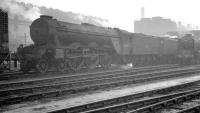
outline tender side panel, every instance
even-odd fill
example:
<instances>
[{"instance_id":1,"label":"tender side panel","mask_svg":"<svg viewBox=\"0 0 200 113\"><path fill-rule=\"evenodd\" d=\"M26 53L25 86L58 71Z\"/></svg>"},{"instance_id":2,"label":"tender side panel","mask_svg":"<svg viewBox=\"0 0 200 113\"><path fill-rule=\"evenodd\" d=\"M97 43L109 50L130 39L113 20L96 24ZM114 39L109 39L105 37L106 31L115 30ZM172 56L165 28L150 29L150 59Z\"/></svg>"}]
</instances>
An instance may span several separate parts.
<instances>
[{"instance_id":1,"label":"tender side panel","mask_svg":"<svg viewBox=\"0 0 200 113\"><path fill-rule=\"evenodd\" d=\"M185 36L180 39L178 39L178 56L181 58L193 58L193 54L195 46L195 44L194 46L195 42L192 36L188 35Z\"/></svg>"},{"instance_id":2,"label":"tender side panel","mask_svg":"<svg viewBox=\"0 0 200 113\"><path fill-rule=\"evenodd\" d=\"M165 38L162 43L163 45L163 51L162 52L165 56L165 54L168 55L175 55L177 53L178 49L178 41L175 39L173 39Z\"/></svg>"},{"instance_id":3,"label":"tender side panel","mask_svg":"<svg viewBox=\"0 0 200 113\"><path fill-rule=\"evenodd\" d=\"M149 55L160 54L160 50L159 52L160 46L160 41L157 37L147 36L146 35L144 36L141 34L134 34L133 38L132 39L132 54L135 55Z\"/></svg>"}]
</instances>

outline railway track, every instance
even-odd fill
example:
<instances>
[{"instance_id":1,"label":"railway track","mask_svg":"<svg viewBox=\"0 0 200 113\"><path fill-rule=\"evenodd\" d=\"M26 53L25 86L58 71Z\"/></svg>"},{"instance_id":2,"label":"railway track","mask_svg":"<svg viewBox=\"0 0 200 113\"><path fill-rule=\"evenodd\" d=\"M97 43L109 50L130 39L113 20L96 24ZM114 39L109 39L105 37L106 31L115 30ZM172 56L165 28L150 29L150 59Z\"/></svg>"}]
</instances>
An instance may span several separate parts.
<instances>
[{"instance_id":1,"label":"railway track","mask_svg":"<svg viewBox=\"0 0 200 113\"><path fill-rule=\"evenodd\" d=\"M200 105L198 104L196 105L195 105L191 107L181 110L175 113L199 113L200 111Z\"/></svg>"},{"instance_id":2,"label":"railway track","mask_svg":"<svg viewBox=\"0 0 200 113\"><path fill-rule=\"evenodd\" d=\"M66 75L62 74L62 76L54 76L56 75L49 77L37 78L33 79L31 78L23 80L24 79L20 80L5 81L1 81L0 86L0 90L5 89L14 88L12 87L29 86L36 86L53 84L59 83L63 83L75 81L79 81L95 79L105 77L109 78L110 77L114 77L119 75L120 76L124 74L124 75L129 74L135 74L145 72L156 71L174 68L180 68L177 65L175 66L171 66L149 67L135 69L123 70L112 71L108 71L93 73L87 73L71 75Z\"/></svg>"},{"instance_id":3,"label":"railway track","mask_svg":"<svg viewBox=\"0 0 200 113\"><path fill-rule=\"evenodd\" d=\"M60 75L65 74L80 74L90 72L90 73L94 72L95 74L95 72L106 71L117 71L117 69L113 68L109 69L101 68L97 68L91 71L86 70L82 70L80 71L75 73L75 72L70 71L62 72L63 73L58 72L55 70L51 70L46 73L41 74L34 71L31 71L27 73L24 73L20 71L6 72L5 72L1 74L0 75L0 80L2 81L6 80L4 81L16 79L20 79L24 78L22 79L31 78L37 78L35 77L40 78L41 76L41 78L45 76L47 77L54 76L56 74Z\"/></svg>"},{"instance_id":4,"label":"railway track","mask_svg":"<svg viewBox=\"0 0 200 113\"><path fill-rule=\"evenodd\" d=\"M0 73L1 78L3 76L7 76L19 74L22 74L22 72L18 71L13 71L9 72L4 72Z\"/></svg>"},{"instance_id":5,"label":"railway track","mask_svg":"<svg viewBox=\"0 0 200 113\"><path fill-rule=\"evenodd\" d=\"M41 85L36 84L28 86L26 85L22 86L18 86L14 85L16 87L8 87L9 85L6 87L1 87L0 92L0 104L2 105L21 102L21 101L32 100L38 99L46 97L53 97L57 96L73 94L79 92L84 92L90 90L105 89L126 85L133 84L150 81L164 79L176 76L183 76L183 74L192 74L200 72L198 67L196 68L186 67L184 68L170 69L157 71L147 72L135 74L134 73L133 71L129 72L117 73L112 74L105 77L100 76L89 78L76 79L73 81L62 82L54 84L50 82L52 84L39 84Z\"/></svg>"},{"instance_id":6,"label":"railway track","mask_svg":"<svg viewBox=\"0 0 200 113\"><path fill-rule=\"evenodd\" d=\"M167 112L174 113L199 113L200 109L199 110L200 102L200 89L199 89L195 91L196 92L190 91L189 93L175 97L174 97L170 99L153 104L145 107L130 111L126 112L127 113L147 113L145 112L154 113L169 113Z\"/></svg>"},{"instance_id":7,"label":"railway track","mask_svg":"<svg viewBox=\"0 0 200 113\"><path fill-rule=\"evenodd\" d=\"M109 69L105 69L99 68L95 70L91 72L91 71L88 72L84 71L76 73L68 72L60 73L53 71L51 71L47 73L43 74L39 74L33 71L25 74L26 73L19 72L21 71L16 72L12 72L1 74L0 75L0 81L12 81L17 79L22 80L30 79L33 78L37 78L41 79L45 77L54 77L56 73L58 75L56 76L61 76L61 78L64 74L66 76L77 75L81 75L85 74L83 75L90 74L88 75L100 73L99 74L105 73L109 74L107 73L120 72L124 70L122 69L114 69L116 68ZM148 69L158 68L158 67L162 68L173 67L178 67L178 65L174 65L170 64L168 65L162 65L154 66L140 67L132 69L132 70L136 71Z\"/></svg>"},{"instance_id":8,"label":"railway track","mask_svg":"<svg viewBox=\"0 0 200 113\"><path fill-rule=\"evenodd\" d=\"M161 102L170 100L174 98L178 98L184 96L185 96L191 93L195 94L198 92L200 92L200 81L193 81L195 82L186 83L177 85L177 86L168 87L163 89L158 89L144 92L135 94L128 95L107 100L97 101L99 102L89 103L84 105L76 106L68 108L57 110L49 112L50 113L96 113L152 113L150 112L155 113L157 106L152 106L152 104L156 104ZM146 107L147 105L148 107L148 108Z\"/></svg>"}]
</instances>

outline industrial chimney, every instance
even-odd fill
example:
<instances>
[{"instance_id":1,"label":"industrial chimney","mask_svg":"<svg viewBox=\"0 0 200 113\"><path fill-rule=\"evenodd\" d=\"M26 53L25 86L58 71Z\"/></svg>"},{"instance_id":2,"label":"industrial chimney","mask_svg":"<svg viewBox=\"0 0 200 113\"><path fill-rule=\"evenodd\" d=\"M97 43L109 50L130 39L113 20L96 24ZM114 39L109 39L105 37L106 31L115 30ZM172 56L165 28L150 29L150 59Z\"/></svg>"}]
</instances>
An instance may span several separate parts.
<instances>
[{"instance_id":1,"label":"industrial chimney","mask_svg":"<svg viewBox=\"0 0 200 113\"><path fill-rule=\"evenodd\" d=\"M141 9L141 18L144 18L145 14L145 10L143 6Z\"/></svg>"}]
</instances>

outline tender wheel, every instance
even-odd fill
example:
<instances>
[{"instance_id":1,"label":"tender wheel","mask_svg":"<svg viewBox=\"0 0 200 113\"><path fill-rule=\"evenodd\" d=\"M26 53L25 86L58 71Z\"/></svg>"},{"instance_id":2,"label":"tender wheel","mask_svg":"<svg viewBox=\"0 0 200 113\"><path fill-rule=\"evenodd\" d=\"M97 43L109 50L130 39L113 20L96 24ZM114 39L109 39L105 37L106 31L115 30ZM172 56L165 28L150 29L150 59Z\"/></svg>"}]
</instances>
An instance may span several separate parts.
<instances>
[{"instance_id":1,"label":"tender wheel","mask_svg":"<svg viewBox=\"0 0 200 113\"><path fill-rule=\"evenodd\" d=\"M36 65L36 70L40 73L46 73L48 70L49 66L47 61L43 59L42 59L38 61Z\"/></svg>"},{"instance_id":2,"label":"tender wheel","mask_svg":"<svg viewBox=\"0 0 200 113\"><path fill-rule=\"evenodd\" d=\"M69 66L71 70L76 71L74 72L78 71L83 67L84 63L83 58L79 57L75 57L77 58L71 58L69 62Z\"/></svg>"},{"instance_id":3,"label":"tender wheel","mask_svg":"<svg viewBox=\"0 0 200 113\"><path fill-rule=\"evenodd\" d=\"M66 64L64 60L59 60L58 62L57 60L57 64L56 68L57 66L57 71L60 72L64 72L66 69Z\"/></svg>"}]
</instances>

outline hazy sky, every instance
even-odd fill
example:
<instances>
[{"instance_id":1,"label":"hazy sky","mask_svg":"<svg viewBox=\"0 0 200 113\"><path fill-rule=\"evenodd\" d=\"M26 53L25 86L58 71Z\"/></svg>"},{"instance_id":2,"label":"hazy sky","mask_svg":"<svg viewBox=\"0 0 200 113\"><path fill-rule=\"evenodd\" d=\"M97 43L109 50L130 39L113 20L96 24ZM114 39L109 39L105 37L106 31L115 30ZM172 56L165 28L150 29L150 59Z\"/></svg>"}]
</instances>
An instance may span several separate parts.
<instances>
[{"instance_id":1,"label":"hazy sky","mask_svg":"<svg viewBox=\"0 0 200 113\"><path fill-rule=\"evenodd\" d=\"M140 18L140 11L141 7L145 7L145 17L161 16L163 17L170 18L173 20L177 21L181 21L184 23L200 26L200 17L199 13L200 9L200 0L16 0L19 1L31 2L37 5L44 6L59 9L65 11L70 11L87 15L100 17L106 19L107 19L112 23L118 27L131 31L133 31L134 27L134 20Z\"/></svg>"}]
</instances>

